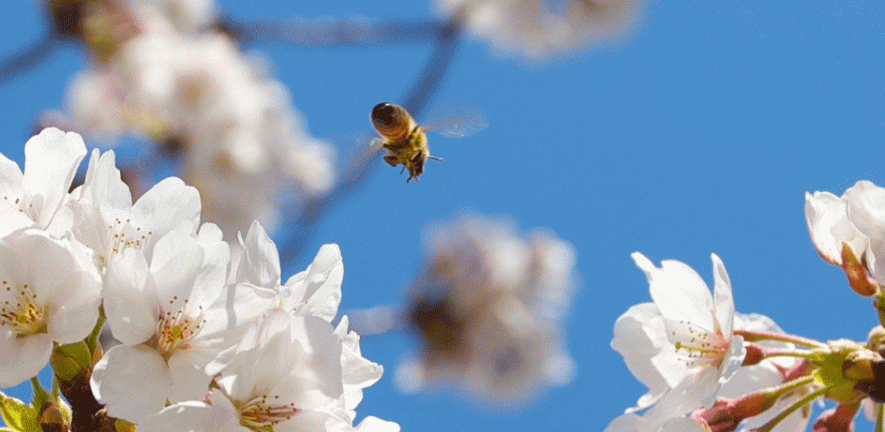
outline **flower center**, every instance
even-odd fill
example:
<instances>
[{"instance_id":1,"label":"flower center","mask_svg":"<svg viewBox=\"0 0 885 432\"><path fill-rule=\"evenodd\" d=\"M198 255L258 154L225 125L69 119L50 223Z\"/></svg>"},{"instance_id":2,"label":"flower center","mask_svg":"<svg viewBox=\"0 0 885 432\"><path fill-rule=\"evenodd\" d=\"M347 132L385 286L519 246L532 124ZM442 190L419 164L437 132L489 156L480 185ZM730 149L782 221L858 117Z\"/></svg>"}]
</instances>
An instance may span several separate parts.
<instances>
[{"instance_id":1,"label":"flower center","mask_svg":"<svg viewBox=\"0 0 885 432\"><path fill-rule=\"evenodd\" d=\"M287 404L282 404L278 395L271 397L267 395L262 395L254 398L244 404L240 409L240 423L241 425L254 430L265 430L263 428L270 426L289 419L299 411L294 405L294 401Z\"/></svg>"},{"instance_id":2,"label":"flower center","mask_svg":"<svg viewBox=\"0 0 885 432\"><path fill-rule=\"evenodd\" d=\"M189 300L185 299L182 302L182 307L173 313L173 307L161 317L157 325L157 331L152 344L165 360L168 360L176 351L181 350L189 349L192 341L202 328L206 321L203 317L202 305L199 308L196 316L192 316L185 311L184 307ZM174 306L179 300L176 296L170 302L170 306Z\"/></svg>"},{"instance_id":3,"label":"flower center","mask_svg":"<svg viewBox=\"0 0 885 432\"><path fill-rule=\"evenodd\" d=\"M132 223L131 219L122 220L118 218L112 224L107 227L107 245L106 256L100 256L96 254L95 259L97 260L95 264L99 268L104 268L110 260L113 255L120 254L126 249L130 248L143 251L152 236L152 231L145 232L142 228Z\"/></svg>"},{"instance_id":4,"label":"flower center","mask_svg":"<svg viewBox=\"0 0 885 432\"><path fill-rule=\"evenodd\" d=\"M44 306L37 302L37 295L29 285L25 284L20 288L11 287L4 279L2 286L3 294L0 298L4 298L0 308L0 327L9 327L15 332L18 338L23 338L47 331L47 327Z\"/></svg>"},{"instance_id":5,"label":"flower center","mask_svg":"<svg viewBox=\"0 0 885 432\"><path fill-rule=\"evenodd\" d=\"M686 331L680 335L674 345L677 353L688 366L713 366L718 367L725 356L728 350L730 343L730 339L725 337L718 327L712 332L698 327L682 320L681 323ZM675 330L672 334L676 336Z\"/></svg>"}]
</instances>

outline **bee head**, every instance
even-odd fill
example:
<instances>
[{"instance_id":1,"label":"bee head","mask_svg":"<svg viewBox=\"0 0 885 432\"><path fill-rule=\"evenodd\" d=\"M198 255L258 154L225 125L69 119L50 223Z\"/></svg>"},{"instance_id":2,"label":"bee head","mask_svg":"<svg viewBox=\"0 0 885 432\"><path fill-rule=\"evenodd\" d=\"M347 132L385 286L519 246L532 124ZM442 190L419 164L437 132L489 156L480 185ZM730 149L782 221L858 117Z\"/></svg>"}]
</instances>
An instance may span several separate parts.
<instances>
[{"instance_id":1,"label":"bee head","mask_svg":"<svg viewBox=\"0 0 885 432\"><path fill-rule=\"evenodd\" d=\"M381 134L386 136L397 135L406 131L410 122L410 116L401 106L386 101L375 106L372 111L371 116L372 123L375 129Z\"/></svg>"}]
</instances>

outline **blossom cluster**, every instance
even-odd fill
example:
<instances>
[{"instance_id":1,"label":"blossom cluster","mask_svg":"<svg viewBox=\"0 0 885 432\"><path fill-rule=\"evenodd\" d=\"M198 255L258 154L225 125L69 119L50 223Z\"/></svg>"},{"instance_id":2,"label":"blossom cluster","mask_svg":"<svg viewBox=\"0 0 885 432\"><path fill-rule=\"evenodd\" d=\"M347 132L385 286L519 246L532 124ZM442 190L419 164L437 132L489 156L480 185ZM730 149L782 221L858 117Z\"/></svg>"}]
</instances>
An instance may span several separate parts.
<instances>
[{"instance_id":1,"label":"blossom cluster","mask_svg":"<svg viewBox=\"0 0 885 432\"><path fill-rule=\"evenodd\" d=\"M49 127L26 143L24 172L11 160L0 156L0 213L0 281L0 386L14 386L34 376L62 347L83 342L104 324L120 343L102 354L86 370L92 395L106 410L108 416L137 424L141 430L166 431L330 430L397 431L398 425L370 417L353 426L363 389L379 379L383 368L361 356L358 335L348 329L348 317L333 325L341 295L343 264L337 245L323 245L310 267L282 282L277 248L256 221L233 248L225 242L218 225L200 222L201 206L198 190L173 177L159 182L135 202L115 165L114 151L91 153L83 184L68 192L76 172L87 152L81 136Z\"/></svg>"},{"instance_id":2,"label":"blossom cluster","mask_svg":"<svg viewBox=\"0 0 885 432\"><path fill-rule=\"evenodd\" d=\"M180 154L180 177L200 190L205 217L220 225L227 239L235 239L236 233L247 229L251 221L257 219L271 231L279 221L281 201L292 200L326 192L334 183L333 148L310 135L303 117L292 104L288 89L272 76L266 60L243 52L231 36L217 27L214 2L210 0L127 0L114 3L113 9L104 9L101 2L83 2L81 18L101 44L91 44L94 65L73 77L68 89L66 123L84 135L112 140L122 135L143 137L161 143L160 153Z\"/></svg>"},{"instance_id":3,"label":"blossom cluster","mask_svg":"<svg viewBox=\"0 0 885 432\"><path fill-rule=\"evenodd\" d=\"M880 324L870 330L867 342L856 342L845 339L822 342L784 333L771 319L757 314L736 314L730 280L720 259L713 254L714 292L712 296L698 273L679 261L664 261L659 268L637 251L632 257L647 276L653 301L632 307L616 321L611 346L622 355L630 371L650 389L635 405L607 426L606 432L711 431L751 430L804 431L811 415L811 402L826 398L838 404L819 415L811 427L817 432L852 431L855 416L863 407L882 429L885 368L885 287L877 281L885 280L885 189L867 181L859 181L840 197L828 192L806 193L805 216L811 238L821 258L842 268L854 293L872 298Z\"/></svg>"},{"instance_id":4,"label":"blossom cluster","mask_svg":"<svg viewBox=\"0 0 885 432\"><path fill-rule=\"evenodd\" d=\"M553 2L546 0L436 0L436 6L441 14L451 17L460 15L465 25L472 33L489 40L495 48L507 52L513 52L534 59L548 58L556 54L574 50L584 46L613 40L628 32L640 14L642 3L637 0L569 0Z\"/></svg>"},{"instance_id":5,"label":"blossom cluster","mask_svg":"<svg viewBox=\"0 0 885 432\"><path fill-rule=\"evenodd\" d=\"M476 394L499 403L520 403L544 386L567 384L572 378L574 366L565 346L561 322L576 283L575 253L571 245L547 231L534 231L522 238L512 224L476 216L466 216L433 231L427 244L427 256L407 295L409 321L421 340L422 350L419 355L404 362L397 371L397 378L403 389L414 390L441 382L461 381Z\"/></svg>"}]
</instances>

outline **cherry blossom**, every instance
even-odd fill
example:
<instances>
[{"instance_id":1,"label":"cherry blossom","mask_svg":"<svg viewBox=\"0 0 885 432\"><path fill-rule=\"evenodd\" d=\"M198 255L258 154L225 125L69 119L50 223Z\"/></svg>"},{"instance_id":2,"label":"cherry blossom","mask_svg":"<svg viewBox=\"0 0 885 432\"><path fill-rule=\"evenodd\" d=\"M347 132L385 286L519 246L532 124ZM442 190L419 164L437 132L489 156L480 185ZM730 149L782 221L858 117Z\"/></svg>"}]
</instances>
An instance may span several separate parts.
<instances>
[{"instance_id":1,"label":"cherry blossom","mask_svg":"<svg viewBox=\"0 0 885 432\"><path fill-rule=\"evenodd\" d=\"M85 145L81 137L75 133L65 133L55 128L46 128L39 134L29 139L25 145L25 167L23 173L16 163L0 154L0 221L0 236L20 228L33 227L51 231L56 236L62 236L70 227L70 218L55 218L59 211L69 198L68 192L79 165L86 153Z\"/></svg>"},{"instance_id":2,"label":"cherry blossom","mask_svg":"<svg viewBox=\"0 0 885 432\"><path fill-rule=\"evenodd\" d=\"M75 244L67 240L55 240L41 230L31 229L0 238L0 368L3 372L0 376L0 387L12 386L36 375L48 362L54 344L70 344L86 338L94 328L98 315L101 283L95 272L88 267L84 267L76 255L82 253Z\"/></svg>"}]
</instances>

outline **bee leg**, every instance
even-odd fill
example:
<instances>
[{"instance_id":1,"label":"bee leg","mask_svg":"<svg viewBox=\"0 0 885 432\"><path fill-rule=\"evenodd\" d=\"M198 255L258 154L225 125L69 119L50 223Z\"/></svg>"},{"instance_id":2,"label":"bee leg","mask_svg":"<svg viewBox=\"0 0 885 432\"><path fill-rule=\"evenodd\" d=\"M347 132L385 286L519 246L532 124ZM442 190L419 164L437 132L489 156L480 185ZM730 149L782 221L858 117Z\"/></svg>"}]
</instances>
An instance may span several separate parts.
<instances>
[{"instance_id":1,"label":"bee leg","mask_svg":"<svg viewBox=\"0 0 885 432\"><path fill-rule=\"evenodd\" d=\"M389 156L384 156L383 160L391 166L395 166L399 163L397 157L392 155L387 155Z\"/></svg>"}]
</instances>

